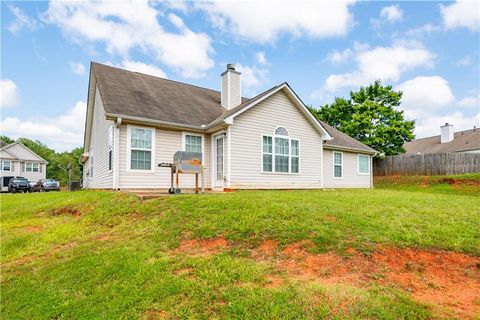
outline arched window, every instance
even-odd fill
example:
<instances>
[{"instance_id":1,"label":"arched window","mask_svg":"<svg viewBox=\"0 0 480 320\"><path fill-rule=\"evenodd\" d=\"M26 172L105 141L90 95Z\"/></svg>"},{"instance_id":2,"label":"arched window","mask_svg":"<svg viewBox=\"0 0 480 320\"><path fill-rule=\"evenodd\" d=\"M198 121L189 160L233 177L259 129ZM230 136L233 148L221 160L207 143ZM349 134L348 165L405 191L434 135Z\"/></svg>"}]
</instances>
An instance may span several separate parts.
<instances>
[{"instance_id":1,"label":"arched window","mask_svg":"<svg viewBox=\"0 0 480 320\"><path fill-rule=\"evenodd\" d=\"M299 173L300 157L299 140L290 138L287 128L282 127L277 127L274 132L274 136L264 135L263 138L263 172L282 173Z\"/></svg>"},{"instance_id":2,"label":"arched window","mask_svg":"<svg viewBox=\"0 0 480 320\"><path fill-rule=\"evenodd\" d=\"M275 131L275 135L289 136L287 135L289 135L287 129L283 127L278 127Z\"/></svg>"}]
</instances>

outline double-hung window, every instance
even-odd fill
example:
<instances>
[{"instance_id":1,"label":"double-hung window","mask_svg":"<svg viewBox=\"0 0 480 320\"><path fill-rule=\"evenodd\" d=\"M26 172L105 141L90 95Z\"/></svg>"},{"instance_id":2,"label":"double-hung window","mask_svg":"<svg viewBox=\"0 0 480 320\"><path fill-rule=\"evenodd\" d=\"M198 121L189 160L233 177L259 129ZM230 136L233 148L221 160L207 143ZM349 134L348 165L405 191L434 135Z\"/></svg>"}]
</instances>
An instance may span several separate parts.
<instances>
[{"instance_id":1,"label":"double-hung window","mask_svg":"<svg viewBox=\"0 0 480 320\"><path fill-rule=\"evenodd\" d=\"M288 173L298 173L299 171L300 154L299 149L299 140L293 139L290 138L287 130L282 127L278 127L275 131L273 136L264 135L262 138L262 166L263 172Z\"/></svg>"},{"instance_id":2,"label":"double-hung window","mask_svg":"<svg viewBox=\"0 0 480 320\"><path fill-rule=\"evenodd\" d=\"M28 172L40 172L40 165L39 163L35 163L27 162L25 165L25 171Z\"/></svg>"},{"instance_id":3,"label":"double-hung window","mask_svg":"<svg viewBox=\"0 0 480 320\"><path fill-rule=\"evenodd\" d=\"M7 160L3 160L2 162L1 160L1 170L4 171L12 171L11 161Z\"/></svg>"},{"instance_id":4,"label":"double-hung window","mask_svg":"<svg viewBox=\"0 0 480 320\"><path fill-rule=\"evenodd\" d=\"M273 150L272 137L270 136L263 136L263 171L266 172L272 172L273 164Z\"/></svg>"},{"instance_id":5,"label":"double-hung window","mask_svg":"<svg viewBox=\"0 0 480 320\"><path fill-rule=\"evenodd\" d=\"M343 153L341 152L333 152L333 157L334 177L337 178L342 178L343 176Z\"/></svg>"},{"instance_id":6,"label":"double-hung window","mask_svg":"<svg viewBox=\"0 0 480 320\"><path fill-rule=\"evenodd\" d=\"M358 157L358 173L361 174L369 174L370 172L370 164L369 166L370 161L369 156L359 154Z\"/></svg>"},{"instance_id":7,"label":"double-hung window","mask_svg":"<svg viewBox=\"0 0 480 320\"><path fill-rule=\"evenodd\" d=\"M152 171L152 166L153 142L154 134L153 129L132 127L130 130L130 170L148 171Z\"/></svg>"},{"instance_id":8,"label":"double-hung window","mask_svg":"<svg viewBox=\"0 0 480 320\"><path fill-rule=\"evenodd\" d=\"M200 135L188 134L184 134L184 151L189 152L196 152L201 153L203 152L202 147L203 142L202 140L202 136Z\"/></svg>"}]
</instances>

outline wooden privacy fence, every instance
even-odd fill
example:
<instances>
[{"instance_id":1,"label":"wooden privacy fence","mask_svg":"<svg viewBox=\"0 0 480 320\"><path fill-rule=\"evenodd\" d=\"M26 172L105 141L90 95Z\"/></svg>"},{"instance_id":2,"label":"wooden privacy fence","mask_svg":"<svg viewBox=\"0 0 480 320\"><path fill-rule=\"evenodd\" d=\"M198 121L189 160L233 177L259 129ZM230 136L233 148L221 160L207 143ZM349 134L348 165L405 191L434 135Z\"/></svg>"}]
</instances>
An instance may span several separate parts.
<instances>
[{"instance_id":1,"label":"wooden privacy fence","mask_svg":"<svg viewBox=\"0 0 480 320\"><path fill-rule=\"evenodd\" d=\"M392 156L388 156L384 159L374 159L374 170L373 172L375 176L404 175L450 175L472 173L480 173L480 153L437 153L433 154L404 154Z\"/></svg>"}]
</instances>

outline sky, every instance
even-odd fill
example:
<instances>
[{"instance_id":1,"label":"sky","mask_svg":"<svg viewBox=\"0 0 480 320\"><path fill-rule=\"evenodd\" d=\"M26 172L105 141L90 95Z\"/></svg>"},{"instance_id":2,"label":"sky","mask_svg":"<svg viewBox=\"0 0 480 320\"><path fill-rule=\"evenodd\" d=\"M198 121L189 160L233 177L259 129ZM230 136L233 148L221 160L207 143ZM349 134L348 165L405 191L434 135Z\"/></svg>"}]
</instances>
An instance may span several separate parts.
<instances>
[{"instance_id":1,"label":"sky","mask_svg":"<svg viewBox=\"0 0 480 320\"><path fill-rule=\"evenodd\" d=\"M453 124L456 131L480 127L480 1L328 1L220 1L200 2L162 1L30 1L1 1L1 134L15 138L26 137L39 140L58 151L65 151L82 145L90 64L93 61L218 90L220 85L220 75L228 63L236 63L236 69L242 72L242 96L251 97L280 83L287 81L307 105L318 107L333 101L335 97L348 97L349 93L380 79L383 83L403 92L401 108L407 119L416 120L416 138L439 134L439 126L446 122Z\"/></svg>"}]
</instances>

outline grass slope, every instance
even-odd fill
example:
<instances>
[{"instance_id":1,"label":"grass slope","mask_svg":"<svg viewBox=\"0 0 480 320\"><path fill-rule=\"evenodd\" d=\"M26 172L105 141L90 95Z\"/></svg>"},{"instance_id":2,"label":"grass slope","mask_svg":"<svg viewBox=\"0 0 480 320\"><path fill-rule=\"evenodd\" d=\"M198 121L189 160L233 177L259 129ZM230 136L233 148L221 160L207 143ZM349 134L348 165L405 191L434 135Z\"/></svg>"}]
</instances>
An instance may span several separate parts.
<instances>
[{"instance_id":1,"label":"grass slope","mask_svg":"<svg viewBox=\"0 0 480 320\"><path fill-rule=\"evenodd\" d=\"M411 247L448 249L480 256L480 203L475 193L454 189L446 197L443 190L426 191L419 187L400 191L386 187L374 190L304 191L244 191L226 194L184 195L141 202L131 195L102 191L86 191L67 193L1 195L1 310L3 318L30 319L55 318L63 319L122 318L208 318L243 319L247 318L292 319L304 318L399 319L433 318L431 309L415 302L402 291L390 286L372 286L361 289L342 285L324 286L287 279L280 287L268 287L268 277L277 271L267 262L258 262L251 258L250 250L266 239L273 239L283 246L309 238L315 245L311 252L334 251L340 253L351 247L368 253L377 243ZM216 255L185 255L175 251L182 239L219 237L223 236L234 246Z\"/></svg>"}]
</instances>

